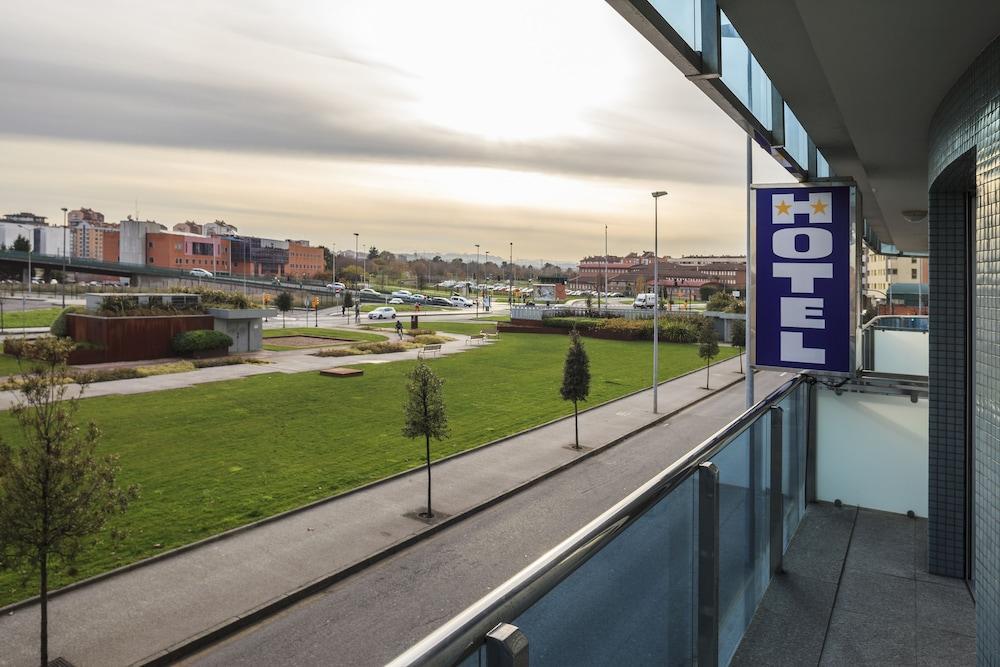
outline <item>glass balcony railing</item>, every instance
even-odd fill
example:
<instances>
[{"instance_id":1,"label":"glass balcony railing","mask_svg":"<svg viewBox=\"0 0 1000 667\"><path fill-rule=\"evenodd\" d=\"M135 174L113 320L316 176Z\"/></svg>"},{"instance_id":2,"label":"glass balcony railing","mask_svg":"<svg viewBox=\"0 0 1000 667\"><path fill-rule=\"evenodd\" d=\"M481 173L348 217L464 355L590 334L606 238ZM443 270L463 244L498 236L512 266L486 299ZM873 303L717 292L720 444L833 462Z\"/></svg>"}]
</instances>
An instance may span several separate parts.
<instances>
[{"instance_id":1,"label":"glass balcony railing","mask_svg":"<svg viewBox=\"0 0 1000 667\"><path fill-rule=\"evenodd\" d=\"M722 69L722 81L766 129L772 130L772 112L771 108L772 84L724 12L720 12L720 22Z\"/></svg>"},{"instance_id":2,"label":"glass balcony railing","mask_svg":"<svg viewBox=\"0 0 1000 667\"><path fill-rule=\"evenodd\" d=\"M701 51L701 0L651 0L651 4L656 10L684 40L694 51Z\"/></svg>"},{"instance_id":3,"label":"glass balcony railing","mask_svg":"<svg viewBox=\"0 0 1000 667\"><path fill-rule=\"evenodd\" d=\"M517 661L530 646L530 665L681 664L727 664L731 659L805 511L805 487L809 383L801 376L794 378L639 489L392 662L393 667L430 664L473 665L528 664Z\"/></svg>"}]
</instances>

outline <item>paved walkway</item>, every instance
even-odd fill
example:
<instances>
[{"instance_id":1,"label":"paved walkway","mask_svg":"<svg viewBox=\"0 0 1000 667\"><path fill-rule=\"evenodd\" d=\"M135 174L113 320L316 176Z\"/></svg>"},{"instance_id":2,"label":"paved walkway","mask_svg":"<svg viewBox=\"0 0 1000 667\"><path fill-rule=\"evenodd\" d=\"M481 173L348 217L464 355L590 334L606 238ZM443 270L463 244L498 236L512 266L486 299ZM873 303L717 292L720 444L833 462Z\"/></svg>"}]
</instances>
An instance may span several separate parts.
<instances>
[{"instance_id":1,"label":"paved walkway","mask_svg":"<svg viewBox=\"0 0 1000 667\"><path fill-rule=\"evenodd\" d=\"M269 373L297 373L341 366L390 362L417 358L417 349L396 353L359 355L344 357L318 357L313 355L317 348L280 352L263 352L252 355L267 360L269 364L246 364L212 367L185 372L130 379L93 383L87 387L84 396L89 398L102 396L136 394L182 388L207 383L240 378ZM438 356L460 353L495 343L467 344L468 337L456 334L446 334L453 340L443 344ZM0 391L0 410L9 409L20 398L17 391ZM74 394L76 387L71 387L70 395ZM112 364L119 367L129 364Z\"/></svg>"},{"instance_id":2,"label":"paved walkway","mask_svg":"<svg viewBox=\"0 0 1000 667\"><path fill-rule=\"evenodd\" d=\"M425 493L426 475L421 469L266 524L190 550L175 557L162 559L56 597L50 604L50 655L62 655L78 666L132 664L282 597L291 591L351 565L375 553L430 529L427 523L415 517ZM436 503L454 516L582 456L566 446L572 442L573 421L566 419L434 465ZM594 447L616 440L661 418L650 412L651 392L647 390L583 413L579 419L583 447ZM0 665L26 665L34 663L38 614L34 604L0 618L0 634L4 646ZM701 372L664 383L659 399L662 413L676 411L706 396ZM737 359L716 364L714 372L716 387L739 379Z\"/></svg>"}]
</instances>

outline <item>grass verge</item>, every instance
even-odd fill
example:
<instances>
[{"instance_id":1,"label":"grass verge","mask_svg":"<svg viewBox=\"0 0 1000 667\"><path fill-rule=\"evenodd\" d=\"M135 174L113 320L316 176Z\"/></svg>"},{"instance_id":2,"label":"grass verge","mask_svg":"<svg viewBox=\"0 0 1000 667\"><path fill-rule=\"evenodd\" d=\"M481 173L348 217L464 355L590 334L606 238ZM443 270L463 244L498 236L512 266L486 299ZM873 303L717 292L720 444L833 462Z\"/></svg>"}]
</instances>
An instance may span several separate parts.
<instances>
[{"instance_id":1,"label":"grass verge","mask_svg":"<svg viewBox=\"0 0 1000 667\"><path fill-rule=\"evenodd\" d=\"M140 483L143 496L108 528L126 528L127 537L116 545L106 540L82 554L73 571L56 573L51 583L60 586L303 504L333 495L421 464L423 445L400 435L406 378L415 360L364 366L364 377L334 380L315 373L286 374L276 373L158 392L87 399L81 402L80 421L95 421L104 434L98 451L120 455L122 484ZM461 354L432 359L429 363L445 381L444 390L452 436L432 445L432 457L440 458L571 413L571 406L558 396L568 339L553 335L508 334L499 342ZM649 344L588 339L583 342L591 358L591 406L641 388L648 383ZM662 344L660 378L666 379L703 366L695 345ZM0 605L33 595L33 588L22 584L20 572L0 573ZM0 413L0 433L16 448L22 434L9 413ZM432 323L438 331L453 330L462 323ZM722 348L719 359L736 354L736 349Z\"/></svg>"}]
</instances>

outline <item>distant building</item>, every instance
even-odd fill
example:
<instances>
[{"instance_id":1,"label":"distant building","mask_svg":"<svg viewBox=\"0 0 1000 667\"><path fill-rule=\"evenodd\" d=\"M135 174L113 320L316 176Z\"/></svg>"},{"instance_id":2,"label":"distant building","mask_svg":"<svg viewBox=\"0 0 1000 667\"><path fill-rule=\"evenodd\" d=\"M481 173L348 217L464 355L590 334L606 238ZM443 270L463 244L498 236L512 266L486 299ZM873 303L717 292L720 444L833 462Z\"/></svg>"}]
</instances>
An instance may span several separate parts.
<instances>
[{"instance_id":1,"label":"distant building","mask_svg":"<svg viewBox=\"0 0 1000 667\"><path fill-rule=\"evenodd\" d=\"M308 277L324 271L325 266L325 259L322 247L311 247L308 240L289 240L288 259L284 269L285 275L297 277Z\"/></svg>"},{"instance_id":2,"label":"distant building","mask_svg":"<svg viewBox=\"0 0 1000 667\"><path fill-rule=\"evenodd\" d=\"M704 264L697 267L699 271L711 277L729 291L736 290L744 290L746 286L746 263L728 262L713 262L715 263Z\"/></svg>"},{"instance_id":3,"label":"distant building","mask_svg":"<svg viewBox=\"0 0 1000 667\"><path fill-rule=\"evenodd\" d=\"M5 214L0 222L27 225L31 225L46 226L46 216L39 216L29 212L14 213Z\"/></svg>"},{"instance_id":4,"label":"distant building","mask_svg":"<svg viewBox=\"0 0 1000 667\"><path fill-rule=\"evenodd\" d=\"M130 215L126 220L121 221L119 228L120 233L119 244L118 261L130 264L142 264L153 263L148 260L146 237L147 233L155 233L166 231L166 227L154 221L147 221L133 220Z\"/></svg>"},{"instance_id":5,"label":"distant building","mask_svg":"<svg viewBox=\"0 0 1000 667\"><path fill-rule=\"evenodd\" d=\"M620 273L627 270L633 266L641 263L641 258L634 254L624 257L608 255L606 259L604 256L592 256L581 259L578 265L578 273L581 278L586 278L597 275L603 276L606 270L609 275Z\"/></svg>"},{"instance_id":6,"label":"distant building","mask_svg":"<svg viewBox=\"0 0 1000 667\"><path fill-rule=\"evenodd\" d=\"M82 208L69 211L67 215L67 224L71 227L84 223L101 224L105 224L105 216L101 213L89 208L81 207Z\"/></svg>"},{"instance_id":7,"label":"distant building","mask_svg":"<svg viewBox=\"0 0 1000 667\"><path fill-rule=\"evenodd\" d=\"M73 256L97 259L102 259L104 255L105 236L108 231L117 231L117 225L105 222L105 216L101 213L88 208L80 208L67 213L67 222L70 229L71 238L70 242L71 246L70 252ZM114 253L117 254L117 246Z\"/></svg>"},{"instance_id":8,"label":"distant building","mask_svg":"<svg viewBox=\"0 0 1000 667\"><path fill-rule=\"evenodd\" d=\"M229 273L230 240L222 237L212 237L196 234L162 231L147 231L145 238L146 264L159 267L186 270L200 268L212 272Z\"/></svg>"},{"instance_id":9,"label":"distant building","mask_svg":"<svg viewBox=\"0 0 1000 667\"><path fill-rule=\"evenodd\" d=\"M666 298L672 300L690 300L698 298L701 286L715 281L712 276L691 267L669 262L661 261L657 268L657 279L661 294ZM629 294L654 291L654 268L651 262L633 266L628 271L609 277L609 290Z\"/></svg>"},{"instance_id":10,"label":"distant building","mask_svg":"<svg viewBox=\"0 0 1000 667\"><path fill-rule=\"evenodd\" d=\"M747 259L745 255L686 255L679 258L671 258L670 262L683 266L688 266L701 267L706 265L722 263L725 264L746 264Z\"/></svg>"},{"instance_id":11,"label":"distant building","mask_svg":"<svg viewBox=\"0 0 1000 667\"><path fill-rule=\"evenodd\" d=\"M216 220L211 223L204 224L202 233L206 235L225 236L231 236L237 234L238 230L235 226L220 220Z\"/></svg>"},{"instance_id":12,"label":"distant building","mask_svg":"<svg viewBox=\"0 0 1000 667\"><path fill-rule=\"evenodd\" d=\"M184 222L175 224L173 227L173 231L184 233L197 234L204 234L203 225L192 221L186 221Z\"/></svg>"}]
</instances>

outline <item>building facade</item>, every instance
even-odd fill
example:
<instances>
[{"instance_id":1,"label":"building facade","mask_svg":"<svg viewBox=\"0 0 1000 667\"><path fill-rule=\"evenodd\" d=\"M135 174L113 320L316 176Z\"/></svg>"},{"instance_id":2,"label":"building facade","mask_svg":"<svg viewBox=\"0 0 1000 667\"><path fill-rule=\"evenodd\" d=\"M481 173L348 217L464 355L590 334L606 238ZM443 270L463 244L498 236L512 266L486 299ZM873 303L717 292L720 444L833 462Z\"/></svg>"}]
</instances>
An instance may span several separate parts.
<instances>
[{"instance_id":1,"label":"building facade","mask_svg":"<svg viewBox=\"0 0 1000 667\"><path fill-rule=\"evenodd\" d=\"M29 212L7 213L0 220L0 222L7 223L27 225L36 225L43 226L47 225L46 216L39 216Z\"/></svg>"},{"instance_id":2,"label":"building facade","mask_svg":"<svg viewBox=\"0 0 1000 667\"><path fill-rule=\"evenodd\" d=\"M229 273L229 241L225 238L175 232L148 232L146 236L146 263L158 267L186 270L198 268L213 272Z\"/></svg>"}]
</instances>

